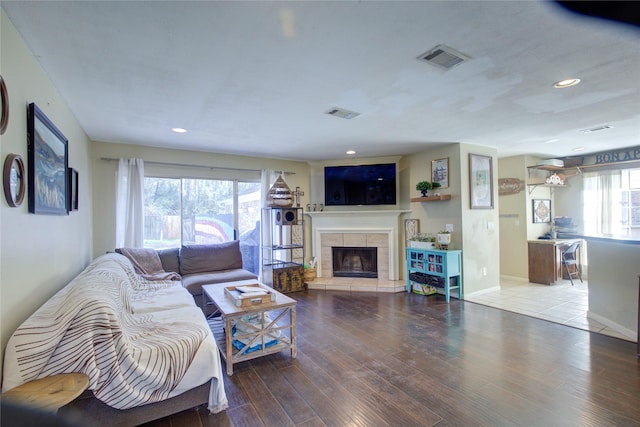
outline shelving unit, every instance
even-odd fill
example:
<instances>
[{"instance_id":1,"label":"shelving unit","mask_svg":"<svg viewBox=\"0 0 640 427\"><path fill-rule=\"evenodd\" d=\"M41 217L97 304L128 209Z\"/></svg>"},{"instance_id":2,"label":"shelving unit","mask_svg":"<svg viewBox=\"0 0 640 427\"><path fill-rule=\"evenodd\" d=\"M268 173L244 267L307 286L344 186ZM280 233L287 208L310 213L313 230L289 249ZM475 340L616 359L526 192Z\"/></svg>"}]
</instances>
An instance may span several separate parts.
<instances>
[{"instance_id":1,"label":"shelving unit","mask_svg":"<svg viewBox=\"0 0 640 427\"><path fill-rule=\"evenodd\" d=\"M528 173L527 186L530 195L536 187L559 188L567 188L566 179L582 173L578 167L573 167L567 168L548 165L535 165L527 167ZM553 184L545 182L548 177L561 172L565 179L565 184ZM541 178L543 182L532 182L532 175L533 171L542 171L547 172L545 176ZM574 173L569 174L570 170Z\"/></svg>"},{"instance_id":2,"label":"shelving unit","mask_svg":"<svg viewBox=\"0 0 640 427\"><path fill-rule=\"evenodd\" d=\"M547 176L553 173L562 173L567 179L577 175L582 175L583 171L589 170L593 171L598 170L605 170L615 168L619 168L623 166L628 168L633 167L640 167L640 161L633 159L614 162L603 163L558 167L559 166L545 165L535 165L527 167L528 175L527 185L529 188L530 195L535 188L540 186L554 188L564 188L569 186L567 185L555 185L542 182L531 182L531 174L538 170L548 172Z\"/></svg>"},{"instance_id":3,"label":"shelving unit","mask_svg":"<svg viewBox=\"0 0 640 427\"><path fill-rule=\"evenodd\" d=\"M461 250L446 250L407 248L407 290L410 294L413 282L423 284L445 289L445 294L446 302L449 303L450 299L450 291L457 289L458 293L458 298L461 299L463 294L461 260Z\"/></svg>"},{"instance_id":4,"label":"shelving unit","mask_svg":"<svg viewBox=\"0 0 640 427\"><path fill-rule=\"evenodd\" d=\"M261 238L262 274L264 283L281 292L285 293L301 291L305 289L304 274L304 221L303 208L266 208L262 209L262 224L264 228Z\"/></svg>"}]
</instances>

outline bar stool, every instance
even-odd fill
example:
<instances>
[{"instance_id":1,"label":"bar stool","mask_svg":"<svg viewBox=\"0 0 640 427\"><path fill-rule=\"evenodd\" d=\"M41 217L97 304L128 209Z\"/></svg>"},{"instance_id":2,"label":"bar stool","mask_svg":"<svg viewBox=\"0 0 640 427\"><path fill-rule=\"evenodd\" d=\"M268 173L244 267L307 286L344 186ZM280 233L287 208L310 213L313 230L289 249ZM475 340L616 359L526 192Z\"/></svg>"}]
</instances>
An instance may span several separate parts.
<instances>
[{"instance_id":1,"label":"bar stool","mask_svg":"<svg viewBox=\"0 0 640 427\"><path fill-rule=\"evenodd\" d=\"M562 261L567 271L567 273L571 282L572 286L574 285L573 278L574 274L583 282L580 271L580 267L578 264L577 256L576 254L580 246L580 242L575 242L568 246L562 253ZM575 266L575 271L571 273L570 265Z\"/></svg>"}]
</instances>

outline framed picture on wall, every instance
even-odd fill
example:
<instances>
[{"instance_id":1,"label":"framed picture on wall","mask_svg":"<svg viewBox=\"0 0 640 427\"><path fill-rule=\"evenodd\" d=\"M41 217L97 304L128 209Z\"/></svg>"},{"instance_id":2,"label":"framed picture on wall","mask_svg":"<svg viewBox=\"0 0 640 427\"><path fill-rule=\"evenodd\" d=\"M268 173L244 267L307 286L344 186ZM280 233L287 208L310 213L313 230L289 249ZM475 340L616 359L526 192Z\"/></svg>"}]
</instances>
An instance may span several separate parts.
<instances>
[{"instance_id":1,"label":"framed picture on wall","mask_svg":"<svg viewBox=\"0 0 640 427\"><path fill-rule=\"evenodd\" d=\"M493 209L493 190L492 167L492 157L470 153L469 158L470 199L471 209Z\"/></svg>"},{"instance_id":2,"label":"framed picture on wall","mask_svg":"<svg viewBox=\"0 0 640 427\"><path fill-rule=\"evenodd\" d=\"M28 148L28 201L30 213L54 215L68 215L69 184L68 161L68 140L43 112L34 103L28 105L27 116Z\"/></svg>"},{"instance_id":3,"label":"framed picture on wall","mask_svg":"<svg viewBox=\"0 0 640 427\"><path fill-rule=\"evenodd\" d=\"M440 188L449 188L449 158L442 158L444 159L431 160L431 181L434 182L440 183Z\"/></svg>"},{"instance_id":4,"label":"framed picture on wall","mask_svg":"<svg viewBox=\"0 0 640 427\"><path fill-rule=\"evenodd\" d=\"M68 207L68 211L73 211L78 210L78 187L79 175L78 171L72 168L68 168L69 177L68 175L69 183L69 187L70 193L68 199L69 206Z\"/></svg>"},{"instance_id":5,"label":"framed picture on wall","mask_svg":"<svg viewBox=\"0 0 640 427\"><path fill-rule=\"evenodd\" d=\"M404 222L406 247L410 246L408 243L410 239L420 232L420 226L419 219L405 219Z\"/></svg>"},{"instance_id":6,"label":"framed picture on wall","mask_svg":"<svg viewBox=\"0 0 640 427\"><path fill-rule=\"evenodd\" d=\"M551 223L551 199L532 199L532 211L533 223Z\"/></svg>"}]
</instances>

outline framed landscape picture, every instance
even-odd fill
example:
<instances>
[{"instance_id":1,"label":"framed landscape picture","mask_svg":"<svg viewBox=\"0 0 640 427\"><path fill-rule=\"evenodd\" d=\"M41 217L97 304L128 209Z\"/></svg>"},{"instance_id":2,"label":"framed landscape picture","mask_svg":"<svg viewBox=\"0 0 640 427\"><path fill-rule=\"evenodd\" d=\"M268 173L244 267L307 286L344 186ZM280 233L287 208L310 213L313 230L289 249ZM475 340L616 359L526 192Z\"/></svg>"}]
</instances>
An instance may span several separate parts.
<instances>
[{"instance_id":1,"label":"framed landscape picture","mask_svg":"<svg viewBox=\"0 0 640 427\"><path fill-rule=\"evenodd\" d=\"M442 158L444 159L431 160L431 181L434 182L440 183L440 188L449 188L449 158Z\"/></svg>"},{"instance_id":2,"label":"framed landscape picture","mask_svg":"<svg viewBox=\"0 0 640 427\"><path fill-rule=\"evenodd\" d=\"M492 166L492 157L470 153L469 158L470 199L471 209L493 209L493 189Z\"/></svg>"},{"instance_id":3,"label":"framed landscape picture","mask_svg":"<svg viewBox=\"0 0 640 427\"><path fill-rule=\"evenodd\" d=\"M69 206L68 202L69 190L68 156L68 140L37 106L34 102L28 105L27 118L28 144L28 186L29 212L37 214L60 215L67 215Z\"/></svg>"}]
</instances>

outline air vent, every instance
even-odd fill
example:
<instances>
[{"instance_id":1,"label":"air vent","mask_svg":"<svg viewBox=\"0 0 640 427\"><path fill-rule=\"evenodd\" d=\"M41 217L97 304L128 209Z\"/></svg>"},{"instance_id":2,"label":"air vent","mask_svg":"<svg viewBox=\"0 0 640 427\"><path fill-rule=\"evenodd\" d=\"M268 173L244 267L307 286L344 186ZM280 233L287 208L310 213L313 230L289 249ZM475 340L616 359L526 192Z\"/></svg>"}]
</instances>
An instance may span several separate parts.
<instances>
[{"instance_id":1,"label":"air vent","mask_svg":"<svg viewBox=\"0 0 640 427\"><path fill-rule=\"evenodd\" d=\"M604 130L613 128L612 126L608 125L602 125L604 126L600 126L589 129L585 129L581 131L584 133L590 133Z\"/></svg>"},{"instance_id":2,"label":"air vent","mask_svg":"<svg viewBox=\"0 0 640 427\"><path fill-rule=\"evenodd\" d=\"M360 113L358 113L344 109L338 108L332 108L327 111L324 113L334 116L346 119L351 119L356 117L360 115Z\"/></svg>"},{"instance_id":3,"label":"air vent","mask_svg":"<svg viewBox=\"0 0 640 427\"><path fill-rule=\"evenodd\" d=\"M461 53L452 48L445 45L439 45L417 57L420 60L436 66L442 69L448 70L469 59L469 56Z\"/></svg>"}]
</instances>

